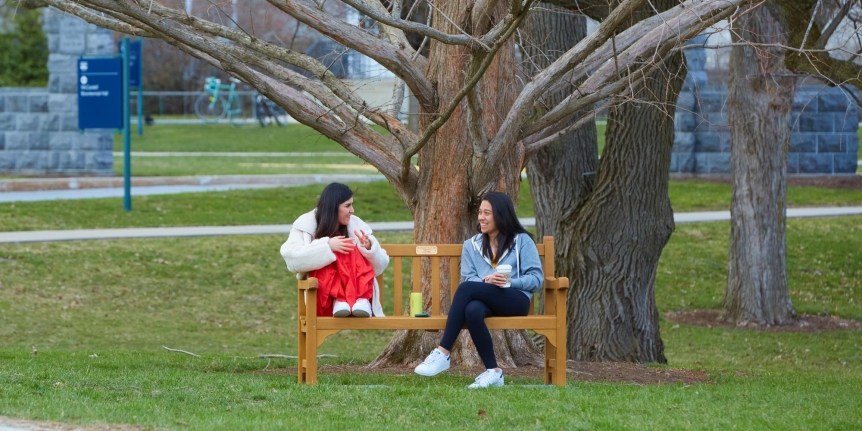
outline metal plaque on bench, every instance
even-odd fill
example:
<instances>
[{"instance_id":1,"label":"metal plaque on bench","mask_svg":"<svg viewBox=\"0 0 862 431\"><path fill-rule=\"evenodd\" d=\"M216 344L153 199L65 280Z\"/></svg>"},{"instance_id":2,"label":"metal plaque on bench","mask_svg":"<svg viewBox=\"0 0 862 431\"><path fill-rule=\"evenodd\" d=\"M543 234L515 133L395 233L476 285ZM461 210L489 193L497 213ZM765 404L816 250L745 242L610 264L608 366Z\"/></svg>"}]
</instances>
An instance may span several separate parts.
<instances>
[{"instance_id":1,"label":"metal plaque on bench","mask_svg":"<svg viewBox=\"0 0 862 431\"><path fill-rule=\"evenodd\" d=\"M438 251L436 246L417 246L416 249L416 254L419 255L437 255Z\"/></svg>"}]
</instances>

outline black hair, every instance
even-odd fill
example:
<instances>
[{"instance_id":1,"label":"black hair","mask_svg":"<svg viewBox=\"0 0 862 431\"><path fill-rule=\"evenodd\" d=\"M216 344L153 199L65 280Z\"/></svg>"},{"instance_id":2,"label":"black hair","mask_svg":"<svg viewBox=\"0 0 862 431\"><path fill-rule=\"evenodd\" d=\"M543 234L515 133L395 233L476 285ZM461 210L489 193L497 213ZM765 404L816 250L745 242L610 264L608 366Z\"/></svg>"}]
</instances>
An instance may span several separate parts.
<instances>
[{"instance_id":1,"label":"black hair","mask_svg":"<svg viewBox=\"0 0 862 431\"><path fill-rule=\"evenodd\" d=\"M496 253L491 248L490 239L488 233L483 233L483 239L482 254L495 264L505 251L511 249L514 245L514 240L518 233L525 233L535 240L533 236L523 227L517 217L513 203L509 196L501 192L489 192L483 196L483 201L487 201L491 205L494 222L498 231ZM477 224L477 228L481 233L481 227Z\"/></svg>"},{"instance_id":2,"label":"black hair","mask_svg":"<svg viewBox=\"0 0 862 431\"><path fill-rule=\"evenodd\" d=\"M326 237L342 236L347 237L348 235L347 227L340 224L338 218L340 205L353 197L353 191L346 185L339 183L331 183L324 188L319 198L316 208L315 221L316 219L317 227L315 234L315 239Z\"/></svg>"}]
</instances>

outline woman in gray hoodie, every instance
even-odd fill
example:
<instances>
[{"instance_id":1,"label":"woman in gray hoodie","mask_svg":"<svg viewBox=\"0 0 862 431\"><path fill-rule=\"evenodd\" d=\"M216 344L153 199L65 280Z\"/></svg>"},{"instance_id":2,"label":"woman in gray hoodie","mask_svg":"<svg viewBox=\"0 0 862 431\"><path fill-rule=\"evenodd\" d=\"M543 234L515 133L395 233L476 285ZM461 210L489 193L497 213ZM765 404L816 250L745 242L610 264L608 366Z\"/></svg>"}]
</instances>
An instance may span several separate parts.
<instances>
[{"instance_id":1,"label":"woman in gray hoodie","mask_svg":"<svg viewBox=\"0 0 862 431\"><path fill-rule=\"evenodd\" d=\"M432 376L448 369L450 365L449 352L465 323L486 369L468 388L482 388L492 386L502 386L504 382L502 371L497 365L493 350L493 340L483 319L493 316L524 316L528 314L532 294L540 290L544 276L540 258L533 238L518 221L512 201L505 193L491 192L483 197L478 216L478 234L464 242L460 263L461 282L454 295L447 319L447 323L440 345L415 369L416 373L425 376ZM506 264L512 269L510 279L496 270Z\"/></svg>"}]
</instances>

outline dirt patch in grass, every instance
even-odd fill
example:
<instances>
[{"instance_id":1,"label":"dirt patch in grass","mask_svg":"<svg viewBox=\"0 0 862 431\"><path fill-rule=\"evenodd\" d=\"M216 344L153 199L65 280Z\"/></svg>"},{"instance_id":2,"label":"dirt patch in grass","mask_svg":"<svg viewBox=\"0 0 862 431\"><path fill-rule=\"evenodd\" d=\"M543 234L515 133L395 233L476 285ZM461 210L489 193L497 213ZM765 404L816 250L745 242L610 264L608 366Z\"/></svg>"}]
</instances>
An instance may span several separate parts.
<instances>
[{"instance_id":1,"label":"dirt patch in grass","mask_svg":"<svg viewBox=\"0 0 862 431\"><path fill-rule=\"evenodd\" d=\"M652 384L674 384L678 383L689 384L706 383L710 382L707 373L703 371L654 367L632 363L609 363L579 362L568 360L567 365L567 373L569 381L617 383L624 383L645 385ZM322 365L318 373L331 374L348 373L367 374L413 375L413 367L396 365L378 368L369 368L364 365ZM536 366L529 365L516 368L503 368L504 376L543 379L543 369ZM480 373L479 369L454 366L447 372L469 377L474 377ZM285 368L270 371L272 372L296 375L296 368Z\"/></svg>"},{"instance_id":2,"label":"dirt patch in grass","mask_svg":"<svg viewBox=\"0 0 862 431\"><path fill-rule=\"evenodd\" d=\"M136 426L124 424L104 424L81 426L83 425L65 424L56 422L25 420L0 416L0 429L7 428L31 431L109 431L135 431L148 429L141 426Z\"/></svg>"},{"instance_id":3,"label":"dirt patch in grass","mask_svg":"<svg viewBox=\"0 0 862 431\"><path fill-rule=\"evenodd\" d=\"M799 176L787 175L787 185L797 187L811 187L835 189L858 190L862 189L862 175L819 176L811 176L805 175ZM701 181L730 184L733 178L727 174L698 175L684 174L672 174L670 179L680 181Z\"/></svg>"},{"instance_id":4,"label":"dirt patch in grass","mask_svg":"<svg viewBox=\"0 0 862 431\"><path fill-rule=\"evenodd\" d=\"M862 322L841 318L837 316L805 315L799 315L795 321L787 324L777 325L760 325L755 323L737 324L721 320L721 310L697 310L681 312L672 312L665 314L665 319L672 322L712 328L740 329L755 330L770 332L788 332L815 333L841 331L854 331L862 329Z\"/></svg>"}]
</instances>

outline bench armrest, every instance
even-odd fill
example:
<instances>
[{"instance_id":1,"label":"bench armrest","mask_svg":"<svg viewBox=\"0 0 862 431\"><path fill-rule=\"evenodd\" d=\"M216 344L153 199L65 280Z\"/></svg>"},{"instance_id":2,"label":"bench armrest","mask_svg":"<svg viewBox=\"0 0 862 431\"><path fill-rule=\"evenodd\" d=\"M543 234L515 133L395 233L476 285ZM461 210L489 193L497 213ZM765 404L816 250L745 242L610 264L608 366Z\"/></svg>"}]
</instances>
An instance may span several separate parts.
<instances>
[{"instance_id":1,"label":"bench armrest","mask_svg":"<svg viewBox=\"0 0 862 431\"><path fill-rule=\"evenodd\" d=\"M569 288L569 279L566 277L545 277L545 290L565 290Z\"/></svg>"},{"instance_id":2,"label":"bench armrest","mask_svg":"<svg viewBox=\"0 0 862 431\"><path fill-rule=\"evenodd\" d=\"M315 277L309 277L305 279L298 279L298 290L316 290L318 287L318 279Z\"/></svg>"}]
</instances>

